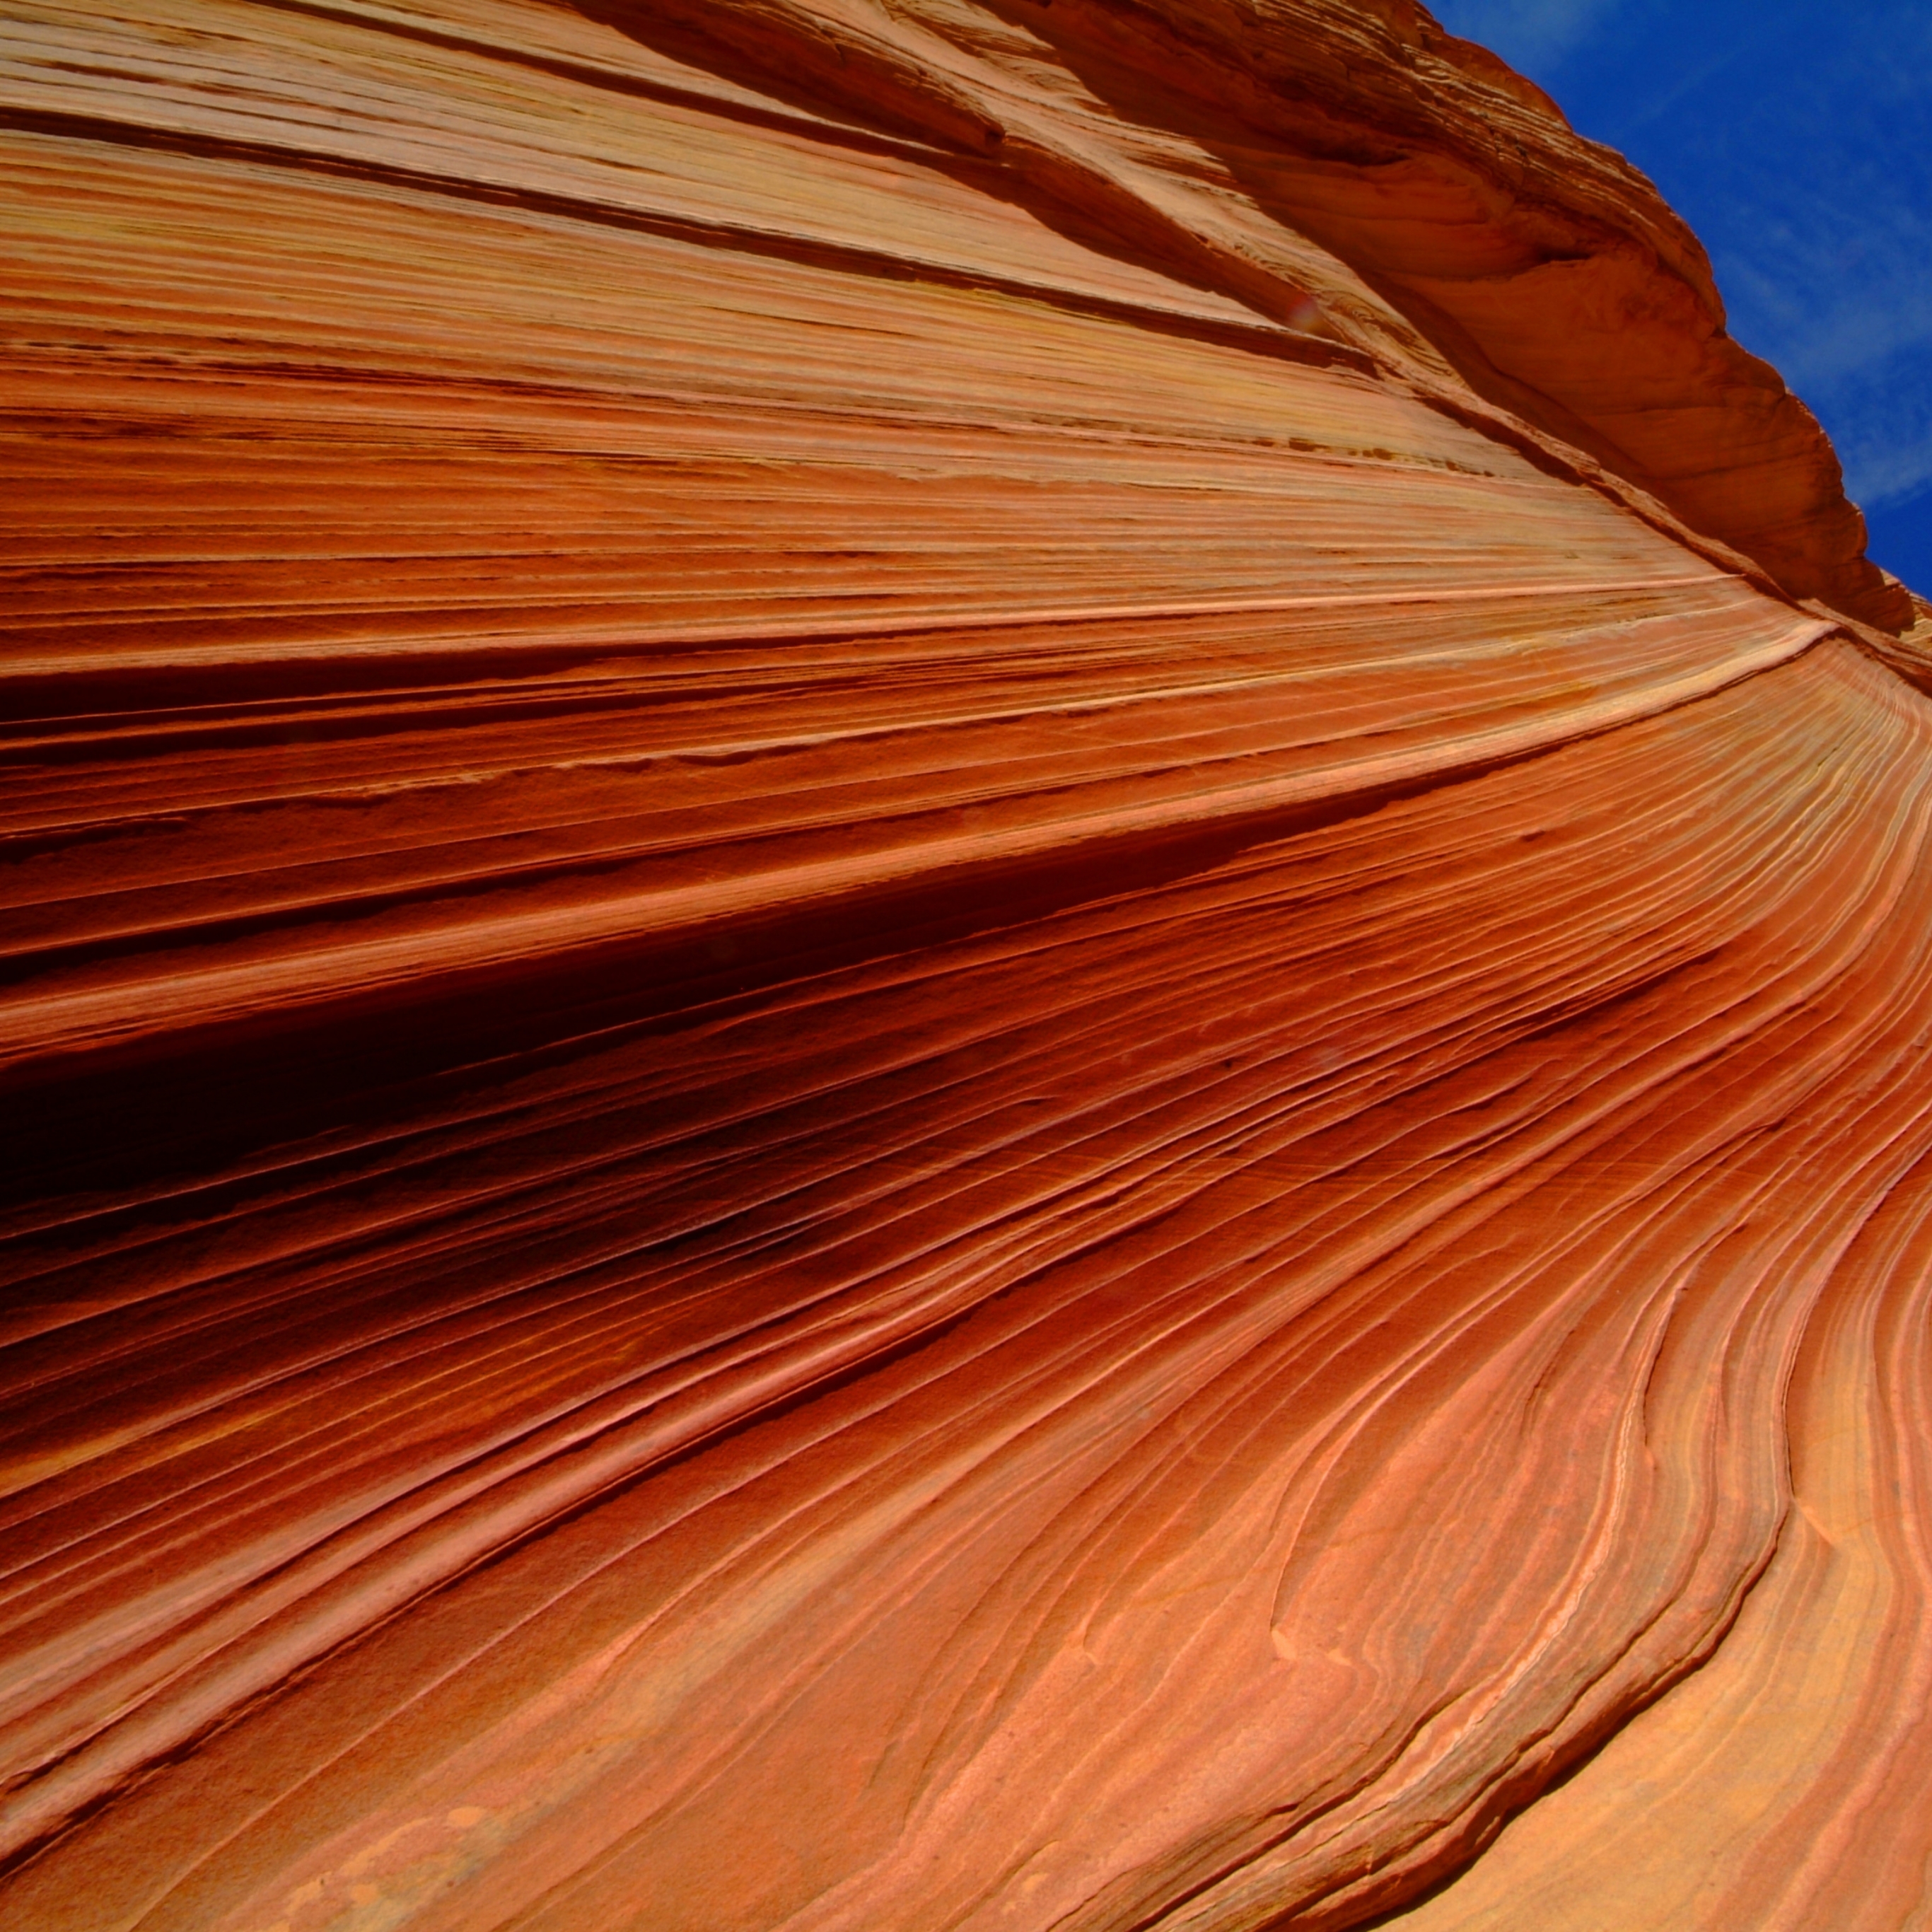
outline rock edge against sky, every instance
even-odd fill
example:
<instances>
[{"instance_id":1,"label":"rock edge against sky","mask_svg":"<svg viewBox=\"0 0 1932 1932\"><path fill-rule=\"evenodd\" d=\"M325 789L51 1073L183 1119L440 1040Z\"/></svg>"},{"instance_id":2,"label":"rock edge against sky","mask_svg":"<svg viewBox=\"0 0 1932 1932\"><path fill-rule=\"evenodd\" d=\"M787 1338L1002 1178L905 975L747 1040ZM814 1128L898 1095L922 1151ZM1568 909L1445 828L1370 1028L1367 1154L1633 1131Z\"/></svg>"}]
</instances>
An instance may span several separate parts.
<instances>
[{"instance_id":1,"label":"rock edge against sky","mask_svg":"<svg viewBox=\"0 0 1932 1932\"><path fill-rule=\"evenodd\" d=\"M1711 254L1733 335L1774 364L1824 423L1844 460L1850 494L1866 512L1874 557L1913 584L1932 583L1932 14L1915 0L1871 0L1852 10L1821 0L1709 0L1691 10L1661 0L1442 0L1435 11L1454 32L1485 42L1550 91L1577 128L1630 157L1691 223Z\"/></svg>"}]
</instances>

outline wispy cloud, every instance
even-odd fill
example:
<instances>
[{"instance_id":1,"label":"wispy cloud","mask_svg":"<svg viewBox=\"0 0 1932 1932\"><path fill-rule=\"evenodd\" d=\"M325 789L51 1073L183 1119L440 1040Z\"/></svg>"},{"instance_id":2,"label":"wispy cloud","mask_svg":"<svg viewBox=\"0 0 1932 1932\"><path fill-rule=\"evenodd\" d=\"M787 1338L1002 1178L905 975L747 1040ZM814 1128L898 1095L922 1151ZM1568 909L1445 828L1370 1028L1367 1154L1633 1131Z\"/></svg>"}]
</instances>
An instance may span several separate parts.
<instances>
[{"instance_id":1,"label":"wispy cloud","mask_svg":"<svg viewBox=\"0 0 1932 1932\"><path fill-rule=\"evenodd\" d=\"M1600 19L1616 11L1619 0L1442 0L1432 9L1452 32L1485 45L1515 65L1532 73L1558 62L1585 38Z\"/></svg>"},{"instance_id":2,"label":"wispy cloud","mask_svg":"<svg viewBox=\"0 0 1932 1932\"><path fill-rule=\"evenodd\" d=\"M1932 481L1932 376L1924 356L1908 352L1869 366L1827 394L1808 396L1830 430L1845 470L1848 494L1868 510L1881 508L1921 494Z\"/></svg>"},{"instance_id":3,"label":"wispy cloud","mask_svg":"<svg viewBox=\"0 0 1932 1932\"><path fill-rule=\"evenodd\" d=\"M1748 260L1727 250L1716 255L1713 263L1729 305L1731 332L1774 362L1794 387L1822 391L1852 379L1903 351L1932 346L1932 268L1893 258L1862 273L1846 274L1796 250L1774 260Z\"/></svg>"}]
</instances>

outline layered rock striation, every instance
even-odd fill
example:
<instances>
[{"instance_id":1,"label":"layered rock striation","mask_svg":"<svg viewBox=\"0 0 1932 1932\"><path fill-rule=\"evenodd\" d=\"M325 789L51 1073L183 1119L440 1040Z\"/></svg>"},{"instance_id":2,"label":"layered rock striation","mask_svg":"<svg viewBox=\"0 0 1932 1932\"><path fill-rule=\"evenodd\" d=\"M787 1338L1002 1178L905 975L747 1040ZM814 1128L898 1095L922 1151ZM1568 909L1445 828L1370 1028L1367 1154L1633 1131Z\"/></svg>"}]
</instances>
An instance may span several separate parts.
<instances>
[{"instance_id":1,"label":"layered rock striation","mask_svg":"<svg viewBox=\"0 0 1932 1932\"><path fill-rule=\"evenodd\" d=\"M1932 727L1922 606L1869 564L1828 444L1774 374L1729 340L1702 251L1642 178L1407 0L162 0L134 9L20 0L0 29L9 560L1 891L0 1922L40 1932L1223 1932L1223 1928L1902 1928L1924 1909L1932 1601L1926 1331L1932 1259Z\"/></svg>"}]
</instances>

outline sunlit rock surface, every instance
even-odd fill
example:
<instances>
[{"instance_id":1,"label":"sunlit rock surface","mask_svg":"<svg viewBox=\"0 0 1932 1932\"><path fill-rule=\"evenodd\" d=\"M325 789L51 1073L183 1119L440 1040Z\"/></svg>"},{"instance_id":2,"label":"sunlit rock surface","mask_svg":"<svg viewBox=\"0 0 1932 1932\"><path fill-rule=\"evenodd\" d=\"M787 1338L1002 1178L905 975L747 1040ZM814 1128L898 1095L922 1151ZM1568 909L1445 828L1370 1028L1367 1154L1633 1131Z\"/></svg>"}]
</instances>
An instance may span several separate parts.
<instances>
[{"instance_id":1,"label":"sunlit rock surface","mask_svg":"<svg viewBox=\"0 0 1932 1932\"><path fill-rule=\"evenodd\" d=\"M1638 176L1569 132L1535 91L1399 0L435 2L148 0L140 9L15 4L0 28L7 470L0 1501L0 1924L63 1932L1119 1932L1404 1927L1873 1929L1919 1922L1932 1849L1932 718L1915 605L1870 566L1825 439L1773 374L1727 340L1701 250Z\"/></svg>"}]
</instances>

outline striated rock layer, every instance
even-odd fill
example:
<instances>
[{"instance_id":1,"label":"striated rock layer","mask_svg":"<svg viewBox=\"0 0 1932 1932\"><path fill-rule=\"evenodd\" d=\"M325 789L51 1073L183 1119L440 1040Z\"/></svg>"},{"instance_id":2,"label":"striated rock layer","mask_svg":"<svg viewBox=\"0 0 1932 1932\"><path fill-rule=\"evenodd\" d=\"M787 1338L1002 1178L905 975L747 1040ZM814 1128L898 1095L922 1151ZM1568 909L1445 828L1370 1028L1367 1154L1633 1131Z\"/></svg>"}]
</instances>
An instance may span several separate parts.
<instances>
[{"instance_id":1,"label":"striated rock layer","mask_svg":"<svg viewBox=\"0 0 1932 1932\"><path fill-rule=\"evenodd\" d=\"M1922 1918L1932 1852L1932 730L1922 607L1869 565L1828 445L1772 373L1728 340L1702 251L1643 181L1407 0L160 0L16 4L0 27L7 466L0 1503L0 1923L40 1932L874 1932L1348 1928L1900 1928Z\"/></svg>"}]
</instances>

